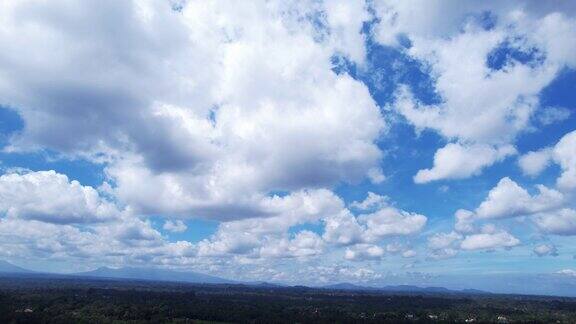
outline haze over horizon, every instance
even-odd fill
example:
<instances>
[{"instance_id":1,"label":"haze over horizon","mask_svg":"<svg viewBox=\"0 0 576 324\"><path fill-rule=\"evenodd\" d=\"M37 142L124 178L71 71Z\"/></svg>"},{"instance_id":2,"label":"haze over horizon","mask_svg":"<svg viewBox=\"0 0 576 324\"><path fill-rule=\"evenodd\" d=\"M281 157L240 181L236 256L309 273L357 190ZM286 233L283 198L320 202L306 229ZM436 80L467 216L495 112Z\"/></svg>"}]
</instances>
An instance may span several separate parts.
<instances>
[{"instance_id":1,"label":"haze over horizon","mask_svg":"<svg viewBox=\"0 0 576 324\"><path fill-rule=\"evenodd\" d=\"M576 1L517 1L333 0L280 1L116 0L3 0L0 6L0 260L41 272L76 273L104 266L170 269L202 273L234 280L323 285L346 282L362 285L405 284L463 287L472 278L493 278L493 287L515 280L554 291L556 286L576 284Z\"/></svg>"}]
</instances>

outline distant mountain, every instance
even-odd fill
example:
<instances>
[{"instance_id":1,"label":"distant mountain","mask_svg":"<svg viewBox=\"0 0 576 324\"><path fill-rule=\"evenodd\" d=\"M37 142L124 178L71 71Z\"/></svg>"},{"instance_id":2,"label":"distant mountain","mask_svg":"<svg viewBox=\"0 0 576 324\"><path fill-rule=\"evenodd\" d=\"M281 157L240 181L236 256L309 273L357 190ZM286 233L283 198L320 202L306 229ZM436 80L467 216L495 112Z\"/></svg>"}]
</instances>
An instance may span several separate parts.
<instances>
[{"instance_id":1,"label":"distant mountain","mask_svg":"<svg viewBox=\"0 0 576 324\"><path fill-rule=\"evenodd\" d=\"M361 286L350 283L336 283L338 284L333 284L320 287L324 289L341 290L359 290L357 291L366 290L376 290L379 288Z\"/></svg>"},{"instance_id":2,"label":"distant mountain","mask_svg":"<svg viewBox=\"0 0 576 324\"><path fill-rule=\"evenodd\" d=\"M482 290L474 289L465 289L461 290L462 293L471 294L487 294L488 292Z\"/></svg>"},{"instance_id":3,"label":"distant mountain","mask_svg":"<svg viewBox=\"0 0 576 324\"><path fill-rule=\"evenodd\" d=\"M72 274L75 276L120 279L146 280L159 281L185 282L190 283L226 284L231 284L236 283L233 281L200 273L190 272L183 272L164 269L142 268L134 268L128 267L115 269L106 267L102 267L91 271Z\"/></svg>"},{"instance_id":4,"label":"distant mountain","mask_svg":"<svg viewBox=\"0 0 576 324\"><path fill-rule=\"evenodd\" d=\"M34 271L22 268L3 260L0 260L0 273L4 273L25 274L29 274L34 273Z\"/></svg>"},{"instance_id":5,"label":"distant mountain","mask_svg":"<svg viewBox=\"0 0 576 324\"><path fill-rule=\"evenodd\" d=\"M281 284L273 283L262 281L256 281L254 282L247 282L243 283L244 285L261 288L279 288L286 287L286 286Z\"/></svg>"},{"instance_id":6,"label":"distant mountain","mask_svg":"<svg viewBox=\"0 0 576 324\"><path fill-rule=\"evenodd\" d=\"M389 291L408 292L415 292L436 293L443 293L458 292L460 291L455 291L442 287L422 287L411 285L398 285L396 286L386 286L380 289L381 290Z\"/></svg>"},{"instance_id":7,"label":"distant mountain","mask_svg":"<svg viewBox=\"0 0 576 324\"><path fill-rule=\"evenodd\" d=\"M361 286L350 283L340 283L320 287L320 288L333 290L366 291L395 292L410 293L453 293L476 294L489 294L483 291L474 289L456 290L452 290L447 288L441 287L422 287L411 285L398 285L394 286L374 287Z\"/></svg>"}]
</instances>

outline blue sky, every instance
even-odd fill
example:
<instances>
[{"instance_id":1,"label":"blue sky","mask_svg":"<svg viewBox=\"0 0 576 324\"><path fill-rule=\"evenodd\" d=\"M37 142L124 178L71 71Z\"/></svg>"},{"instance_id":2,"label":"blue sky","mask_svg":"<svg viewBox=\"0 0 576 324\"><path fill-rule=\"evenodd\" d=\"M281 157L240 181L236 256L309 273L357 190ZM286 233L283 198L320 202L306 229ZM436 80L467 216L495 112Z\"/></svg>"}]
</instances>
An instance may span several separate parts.
<instances>
[{"instance_id":1,"label":"blue sky","mask_svg":"<svg viewBox=\"0 0 576 324\"><path fill-rule=\"evenodd\" d=\"M255 1L246 6L228 1L184 1L175 6L169 1L72 1L57 3L9 0L0 4L0 232L0 258L38 270L69 272L108 266L163 267L212 273L234 279L308 284L346 281L377 285L385 283L450 284L450 278L440 282L429 279L472 276L548 274L571 280L576 276L576 205L576 6L567 2L511 1L305 1L297 3Z\"/></svg>"}]
</instances>

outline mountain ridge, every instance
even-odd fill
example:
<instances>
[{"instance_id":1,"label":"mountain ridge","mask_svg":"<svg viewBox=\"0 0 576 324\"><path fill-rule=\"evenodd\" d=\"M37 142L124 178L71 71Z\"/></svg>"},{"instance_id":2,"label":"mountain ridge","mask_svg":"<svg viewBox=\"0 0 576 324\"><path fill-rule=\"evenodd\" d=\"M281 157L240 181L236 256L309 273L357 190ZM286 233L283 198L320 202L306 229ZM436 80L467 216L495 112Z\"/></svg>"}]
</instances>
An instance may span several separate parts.
<instances>
[{"instance_id":1,"label":"mountain ridge","mask_svg":"<svg viewBox=\"0 0 576 324\"><path fill-rule=\"evenodd\" d=\"M20 267L13 264L9 262L4 260L0 260L0 273L27 273L31 274L36 272L31 270Z\"/></svg>"},{"instance_id":2,"label":"mountain ridge","mask_svg":"<svg viewBox=\"0 0 576 324\"><path fill-rule=\"evenodd\" d=\"M354 291L368 291L391 292L418 293L452 293L475 294L490 294L490 292L474 289L464 289L460 290L456 289L450 289L443 287L437 287L433 286L427 287L423 287L412 285L391 285L379 287L365 286L358 285L346 282L332 284L318 287L322 289L341 290Z\"/></svg>"},{"instance_id":3,"label":"mountain ridge","mask_svg":"<svg viewBox=\"0 0 576 324\"><path fill-rule=\"evenodd\" d=\"M124 267L120 268L100 267L90 271L69 274L76 277L93 277L102 278L144 280L178 282L216 284L232 284L237 282L215 276L195 272L153 268Z\"/></svg>"}]
</instances>

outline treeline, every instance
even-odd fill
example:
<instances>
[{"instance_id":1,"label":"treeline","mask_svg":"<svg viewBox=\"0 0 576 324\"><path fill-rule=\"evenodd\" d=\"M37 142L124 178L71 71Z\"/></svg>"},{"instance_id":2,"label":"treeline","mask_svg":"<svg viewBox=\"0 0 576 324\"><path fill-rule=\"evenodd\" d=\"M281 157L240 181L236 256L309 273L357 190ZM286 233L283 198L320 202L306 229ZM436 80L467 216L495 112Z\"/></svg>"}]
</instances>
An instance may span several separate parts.
<instances>
[{"instance_id":1,"label":"treeline","mask_svg":"<svg viewBox=\"0 0 576 324\"><path fill-rule=\"evenodd\" d=\"M406 323L410 322L485 323L507 322L538 323L576 323L576 300L567 298L530 297L494 295L395 295L373 292L332 291L307 288L299 288L199 285L185 285L158 283L103 281L36 281L12 279L8 282L0 280L0 323L206 323L221 322L244 323Z\"/></svg>"}]
</instances>

